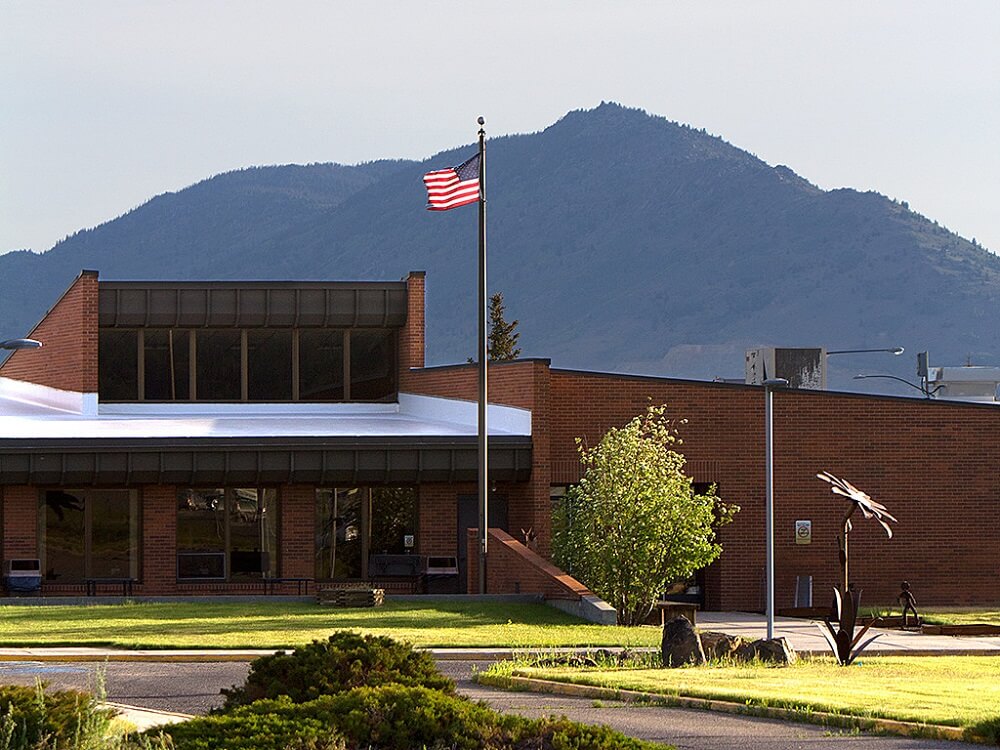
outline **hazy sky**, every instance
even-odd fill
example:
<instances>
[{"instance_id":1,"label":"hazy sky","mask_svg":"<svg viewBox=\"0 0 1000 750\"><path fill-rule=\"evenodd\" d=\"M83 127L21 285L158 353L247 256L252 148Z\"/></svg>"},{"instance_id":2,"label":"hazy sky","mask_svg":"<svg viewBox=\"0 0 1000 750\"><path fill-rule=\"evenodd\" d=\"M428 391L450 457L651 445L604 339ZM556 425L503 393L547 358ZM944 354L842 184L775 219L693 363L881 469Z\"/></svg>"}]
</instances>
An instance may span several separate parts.
<instances>
[{"instance_id":1,"label":"hazy sky","mask_svg":"<svg viewBox=\"0 0 1000 750\"><path fill-rule=\"evenodd\" d=\"M846 186L880 191L997 252L1000 244L1000 1L732 2L538 2L281 2L0 0L0 251L27 247L41 252L72 231L102 223L162 192L176 190L222 171L257 164L364 161L388 157L420 158L475 139L475 116L485 115L490 135L540 130L570 111L613 100L710 131L774 164L785 164L825 189Z\"/></svg>"}]
</instances>

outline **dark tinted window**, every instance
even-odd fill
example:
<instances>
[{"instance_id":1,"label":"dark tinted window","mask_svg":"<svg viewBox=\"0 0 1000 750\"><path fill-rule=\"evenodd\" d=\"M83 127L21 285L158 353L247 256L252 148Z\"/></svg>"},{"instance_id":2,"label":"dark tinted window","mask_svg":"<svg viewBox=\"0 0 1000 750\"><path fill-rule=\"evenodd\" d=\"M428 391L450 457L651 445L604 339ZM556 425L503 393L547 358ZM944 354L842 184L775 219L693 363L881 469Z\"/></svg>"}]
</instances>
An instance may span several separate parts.
<instances>
[{"instance_id":1,"label":"dark tinted window","mask_svg":"<svg viewBox=\"0 0 1000 750\"><path fill-rule=\"evenodd\" d=\"M396 394L396 339L395 332L391 330L353 330L351 334L350 345L350 400L355 401L376 401L391 398Z\"/></svg>"},{"instance_id":2,"label":"dark tinted window","mask_svg":"<svg viewBox=\"0 0 1000 750\"><path fill-rule=\"evenodd\" d=\"M237 330L206 330L197 330L197 347L196 351L197 371L196 395L198 400L212 401L239 400L242 395L241 368L241 332Z\"/></svg>"},{"instance_id":3,"label":"dark tinted window","mask_svg":"<svg viewBox=\"0 0 1000 750\"><path fill-rule=\"evenodd\" d=\"M99 369L99 397L103 400L138 400L138 333L134 330L102 329L99 333L98 365Z\"/></svg>"},{"instance_id":4,"label":"dark tinted window","mask_svg":"<svg viewBox=\"0 0 1000 750\"><path fill-rule=\"evenodd\" d=\"M40 512L40 554L44 561L44 574L47 580L64 583L81 581L87 577L134 578L138 576L139 540L138 496L135 491L90 489L86 490L49 490L42 493Z\"/></svg>"},{"instance_id":5,"label":"dark tinted window","mask_svg":"<svg viewBox=\"0 0 1000 750\"><path fill-rule=\"evenodd\" d=\"M248 399L252 401L283 401L292 399L292 334L290 330L249 330L247 341L247 358Z\"/></svg>"},{"instance_id":6,"label":"dark tinted window","mask_svg":"<svg viewBox=\"0 0 1000 750\"><path fill-rule=\"evenodd\" d=\"M299 341L299 399L306 401L344 400L344 335L342 331L307 331L300 332Z\"/></svg>"},{"instance_id":7,"label":"dark tinted window","mask_svg":"<svg viewBox=\"0 0 1000 750\"><path fill-rule=\"evenodd\" d=\"M180 330L145 329L144 334L144 398L148 400L186 400L190 399L189 364L189 330Z\"/></svg>"}]
</instances>

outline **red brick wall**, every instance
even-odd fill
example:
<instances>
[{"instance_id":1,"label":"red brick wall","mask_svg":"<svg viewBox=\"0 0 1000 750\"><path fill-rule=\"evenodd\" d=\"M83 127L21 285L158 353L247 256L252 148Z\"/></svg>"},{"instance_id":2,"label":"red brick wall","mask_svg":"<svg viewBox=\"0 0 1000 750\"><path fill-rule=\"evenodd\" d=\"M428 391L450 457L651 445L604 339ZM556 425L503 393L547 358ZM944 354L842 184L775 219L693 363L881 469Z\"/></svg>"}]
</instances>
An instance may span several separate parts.
<instances>
[{"instance_id":1,"label":"red brick wall","mask_svg":"<svg viewBox=\"0 0 1000 750\"><path fill-rule=\"evenodd\" d=\"M404 380L410 368L423 368L425 360L425 319L424 315L425 303L425 272L411 272L406 280L407 288L407 321L400 334L399 344L400 358L399 366L401 382Z\"/></svg>"},{"instance_id":2,"label":"red brick wall","mask_svg":"<svg viewBox=\"0 0 1000 750\"><path fill-rule=\"evenodd\" d=\"M177 566L176 545L177 495L175 486L146 486L141 491L142 515L142 561L140 575L142 583L140 593L144 595L153 595L171 593L176 589Z\"/></svg>"},{"instance_id":3,"label":"red brick wall","mask_svg":"<svg viewBox=\"0 0 1000 750\"><path fill-rule=\"evenodd\" d=\"M311 578L315 575L316 495L314 487L305 485L288 485L281 488L279 494L279 548L280 577L302 577Z\"/></svg>"},{"instance_id":4,"label":"red brick wall","mask_svg":"<svg viewBox=\"0 0 1000 750\"><path fill-rule=\"evenodd\" d=\"M527 484L507 486L509 528L514 531L531 528L538 534L540 554L550 554L551 536L551 516L549 496L549 447L548 432L550 428L550 381L548 360L532 359L490 364L488 374L489 402L529 409L532 413L532 440L533 466L531 478ZM432 368L408 373L403 391L425 395L472 400L478 399L478 371L476 365L460 365L450 367Z\"/></svg>"},{"instance_id":5,"label":"red brick wall","mask_svg":"<svg viewBox=\"0 0 1000 750\"><path fill-rule=\"evenodd\" d=\"M0 368L1 376L70 391L94 393L98 388L98 274L92 271L84 271L28 335L44 343L41 349L15 351Z\"/></svg>"},{"instance_id":6,"label":"red brick wall","mask_svg":"<svg viewBox=\"0 0 1000 750\"><path fill-rule=\"evenodd\" d=\"M2 511L2 550L3 560L15 558L38 558L37 538L39 489L28 486L9 486L0 489L3 506Z\"/></svg>"},{"instance_id":7,"label":"red brick wall","mask_svg":"<svg viewBox=\"0 0 1000 750\"><path fill-rule=\"evenodd\" d=\"M1000 551L993 530L1000 526L1000 477L995 456L1000 440L1000 410L987 406L809 391L787 391L775 395L776 606L792 606L795 575L814 576L814 603L827 604L839 574L836 538L845 507L814 474L825 469L852 482L886 505L899 520L891 541L876 523L856 518L851 539L851 572L867 603L893 603L902 580L909 580L920 603L950 605L1000 602ZM759 388L557 371L552 371L552 407L551 455L557 480L571 480L577 435L594 444L606 430L642 412L648 403L666 403L672 416L689 420L681 429L690 473L696 481L717 481L721 497L742 507L734 523L721 530L722 558L707 571L708 607L728 609L763 608L764 554L764 472L763 391ZM794 545L794 520L812 520L812 545Z\"/></svg>"},{"instance_id":8,"label":"red brick wall","mask_svg":"<svg viewBox=\"0 0 1000 750\"><path fill-rule=\"evenodd\" d=\"M490 528L487 551L487 594L542 593L547 599L565 599L578 600L583 596L593 594L585 586L553 565L547 560L502 530ZM478 587L478 566L477 530L468 530L467 573L468 592L476 591Z\"/></svg>"},{"instance_id":9,"label":"red brick wall","mask_svg":"<svg viewBox=\"0 0 1000 750\"><path fill-rule=\"evenodd\" d=\"M424 484L419 486L417 551L422 555L441 556L451 556L457 553L458 527L457 500L458 494L473 494L477 491L475 485Z\"/></svg>"}]
</instances>

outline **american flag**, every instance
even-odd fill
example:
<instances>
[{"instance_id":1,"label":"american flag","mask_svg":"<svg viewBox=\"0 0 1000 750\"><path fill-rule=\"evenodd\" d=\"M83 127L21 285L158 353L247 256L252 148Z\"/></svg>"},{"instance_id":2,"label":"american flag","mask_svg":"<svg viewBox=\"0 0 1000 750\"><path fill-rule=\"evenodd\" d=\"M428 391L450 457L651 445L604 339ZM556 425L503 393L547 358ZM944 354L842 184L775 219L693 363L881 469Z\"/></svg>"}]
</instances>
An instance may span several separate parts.
<instances>
[{"instance_id":1,"label":"american flag","mask_svg":"<svg viewBox=\"0 0 1000 750\"><path fill-rule=\"evenodd\" d=\"M443 211L478 201L480 197L480 154L478 153L457 167L432 171L424 175L423 179L428 191L428 210Z\"/></svg>"}]
</instances>

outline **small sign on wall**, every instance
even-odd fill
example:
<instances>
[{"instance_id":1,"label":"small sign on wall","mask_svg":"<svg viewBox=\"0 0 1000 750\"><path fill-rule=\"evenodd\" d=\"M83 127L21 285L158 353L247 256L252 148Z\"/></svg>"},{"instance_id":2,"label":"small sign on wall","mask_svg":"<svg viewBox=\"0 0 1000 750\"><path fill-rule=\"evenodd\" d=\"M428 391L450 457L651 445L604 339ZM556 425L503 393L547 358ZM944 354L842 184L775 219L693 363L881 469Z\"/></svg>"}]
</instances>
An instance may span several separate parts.
<instances>
[{"instance_id":1,"label":"small sign on wall","mask_svg":"<svg viewBox=\"0 0 1000 750\"><path fill-rule=\"evenodd\" d=\"M795 520L795 543L799 545L806 545L811 544L811 520Z\"/></svg>"},{"instance_id":2,"label":"small sign on wall","mask_svg":"<svg viewBox=\"0 0 1000 750\"><path fill-rule=\"evenodd\" d=\"M414 535L410 534L406 534L408 535L404 535L403 542L404 540L404 548L410 549L414 547L414 541L415 543Z\"/></svg>"}]
</instances>

